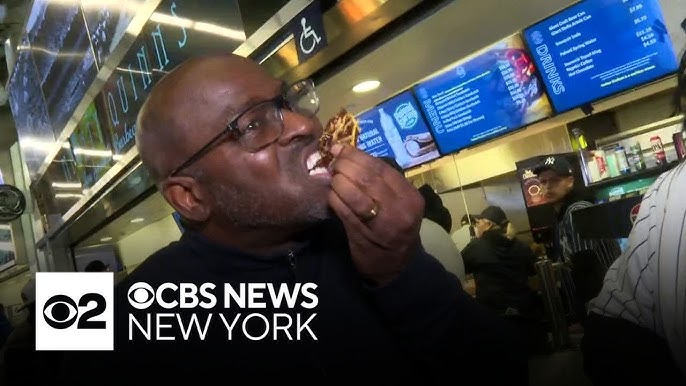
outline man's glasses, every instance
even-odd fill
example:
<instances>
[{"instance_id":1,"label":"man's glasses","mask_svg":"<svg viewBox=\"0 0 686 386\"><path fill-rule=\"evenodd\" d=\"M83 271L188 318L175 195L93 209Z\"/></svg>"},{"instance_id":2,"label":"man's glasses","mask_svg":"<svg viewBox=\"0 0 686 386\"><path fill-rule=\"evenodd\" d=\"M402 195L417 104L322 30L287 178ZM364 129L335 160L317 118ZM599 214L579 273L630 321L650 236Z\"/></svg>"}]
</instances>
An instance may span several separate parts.
<instances>
[{"instance_id":1,"label":"man's glasses","mask_svg":"<svg viewBox=\"0 0 686 386\"><path fill-rule=\"evenodd\" d=\"M311 119L319 111L319 98L315 90L314 83L309 79L296 82L289 87L280 95L272 99L260 102L241 113L213 138L188 159L170 173L168 177L172 177L201 158L210 150L219 143L224 136L228 136L236 141L244 149L250 152L255 152L273 143L280 137L284 129L283 108Z\"/></svg>"}]
</instances>

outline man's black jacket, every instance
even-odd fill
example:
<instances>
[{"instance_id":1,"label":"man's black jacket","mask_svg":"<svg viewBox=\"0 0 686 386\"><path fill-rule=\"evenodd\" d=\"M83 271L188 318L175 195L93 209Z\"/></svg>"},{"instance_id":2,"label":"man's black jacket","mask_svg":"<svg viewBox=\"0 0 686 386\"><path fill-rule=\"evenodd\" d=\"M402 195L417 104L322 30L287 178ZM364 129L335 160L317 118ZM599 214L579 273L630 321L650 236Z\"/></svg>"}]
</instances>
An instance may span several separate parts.
<instances>
[{"instance_id":1,"label":"man's black jacket","mask_svg":"<svg viewBox=\"0 0 686 386\"><path fill-rule=\"evenodd\" d=\"M323 385L353 380L435 383L449 381L457 383L473 380L486 384L527 384L527 359L520 339L493 314L475 303L462 289L457 278L445 271L436 259L419 250L405 271L392 282L382 288L373 288L361 281L352 264L344 232L338 223L326 222L304 235L297 247L272 256L256 256L219 245L192 231L186 231L180 239L150 256L115 289L115 352L69 354L63 366L63 379L74 382L98 379L97 384L126 382L134 374L142 374L146 379L162 381L212 377L223 381L240 380L262 381L266 380L321 381ZM318 302L315 308L245 309L224 306L223 287L226 282L238 291L240 283L288 283L291 288L296 283L315 283ZM214 309L199 308L166 310L159 307L137 310L130 305L128 288L136 282L145 282L156 288L163 283L216 283L219 302ZM174 316L164 318L164 323L172 325L161 330L163 336L173 335L176 340L160 341L154 339L155 313L178 314L186 322L195 314L203 328L209 313L213 314L207 335L201 340L196 331L185 341ZM247 314L259 313L265 317L252 317L246 324L246 332L254 338L262 334L275 313L290 314L294 326L289 329L292 340L281 330L273 340L273 328L260 340L248 339L241 326ZM145 323L147 313L151 314L153 339L147 340L134 323L130 332L130 313ZM317 339L304 329L297 341L297 313L303 323L316 312L308 325ZM240 312L230 340L227 329L219 314L230 324ZM265 290L264 300L270 305L269 296ZM288 317L282 316L280 322L282 326ZM298 303L309 300L299 296Z\"/></svg>"}]
</instances>

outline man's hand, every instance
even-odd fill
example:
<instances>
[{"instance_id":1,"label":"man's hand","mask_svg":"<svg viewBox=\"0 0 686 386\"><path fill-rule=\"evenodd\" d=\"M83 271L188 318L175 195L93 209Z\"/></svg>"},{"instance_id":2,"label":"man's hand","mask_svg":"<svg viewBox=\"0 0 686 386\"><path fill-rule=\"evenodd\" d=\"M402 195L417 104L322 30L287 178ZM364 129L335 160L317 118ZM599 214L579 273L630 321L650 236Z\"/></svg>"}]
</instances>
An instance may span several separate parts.
<instances>
[{"instance_id":1,"label":"man's hand","mask_svg":"<svg viewBox=\"0 0 686 386\"><path fill-rule=\"evenodd\" d=\"M354 147L335 144L331 151L335 158L331 166L333 175L332 189L329 195L329 203L341 220L347 233L352 259L360 275L366 280L376 285L384 285L396 278L408 264L420 242L419 229L424 209L424 202L417 189L406 180L403 175L382 161L373 157Z\"/></svg>"}]
</instances>

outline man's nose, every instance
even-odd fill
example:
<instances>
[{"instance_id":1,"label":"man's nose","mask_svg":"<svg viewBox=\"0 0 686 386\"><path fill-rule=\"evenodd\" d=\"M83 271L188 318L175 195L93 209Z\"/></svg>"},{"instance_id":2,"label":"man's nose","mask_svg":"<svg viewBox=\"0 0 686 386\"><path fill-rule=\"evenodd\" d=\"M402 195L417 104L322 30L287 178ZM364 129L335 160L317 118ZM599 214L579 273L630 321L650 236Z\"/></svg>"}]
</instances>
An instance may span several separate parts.
<instances>
[{"instance_id":1,"label":"man's nose","mask_svg":"<svg viewBox=\"0 0 686 386\"><path fill-rule=\"evenodd\" d=\"M278 141L279 143L284 145L299 137L310 136L317 138L321 137L323 129L317 117L315 116L310 117L294 111L284 109L282 110L283 118L283 132Z\"/></svg>"}]
</instances>

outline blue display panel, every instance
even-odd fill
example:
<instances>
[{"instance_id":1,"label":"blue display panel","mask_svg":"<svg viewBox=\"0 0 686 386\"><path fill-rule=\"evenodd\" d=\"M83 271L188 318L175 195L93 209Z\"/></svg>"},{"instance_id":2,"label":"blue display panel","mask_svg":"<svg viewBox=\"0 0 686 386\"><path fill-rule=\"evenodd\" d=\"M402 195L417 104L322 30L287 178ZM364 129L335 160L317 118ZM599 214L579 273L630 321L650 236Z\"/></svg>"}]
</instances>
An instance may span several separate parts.
<instances>
[{"instance_id":1,"label":"blue display panel","mask_svg":"<svg viewBox=\"0 0 686 386\"><path fill-rule=\"evenodd\" d=\"M416 100L410 91L406 91L357 116L360 129L357 147L375 157L393 157L404 170L435 159L440 156L428 127L419 110Z\"/></svg>"},{"instance_id":2,"label":"blue display panel","mask_svg":"<svg viewBox=\"0 0 686 386\"><path fill-rule=\"evenodd\" d=\"M556 111L563 112L662 77L677 70L677 61L658 1L654 0L586 0L567 9L526 29L524 36L542 73L548 92Z\"/></svg>"},{"instance_id":3,"label":"blue display panel","mask_svg":"<svg viewBox=\"0 0 686 386\"><path fill-rule=\"evenodd\" d=\"M450 69L430 79L416 85L414 89L429 123L440 152L445 155L505 134L552 115L552 108L544 92L544 88L533 60L525 49L521 36L517 34L509 37L484 49L470 58L463 60Z\"/></svg>"}]
</instances>

